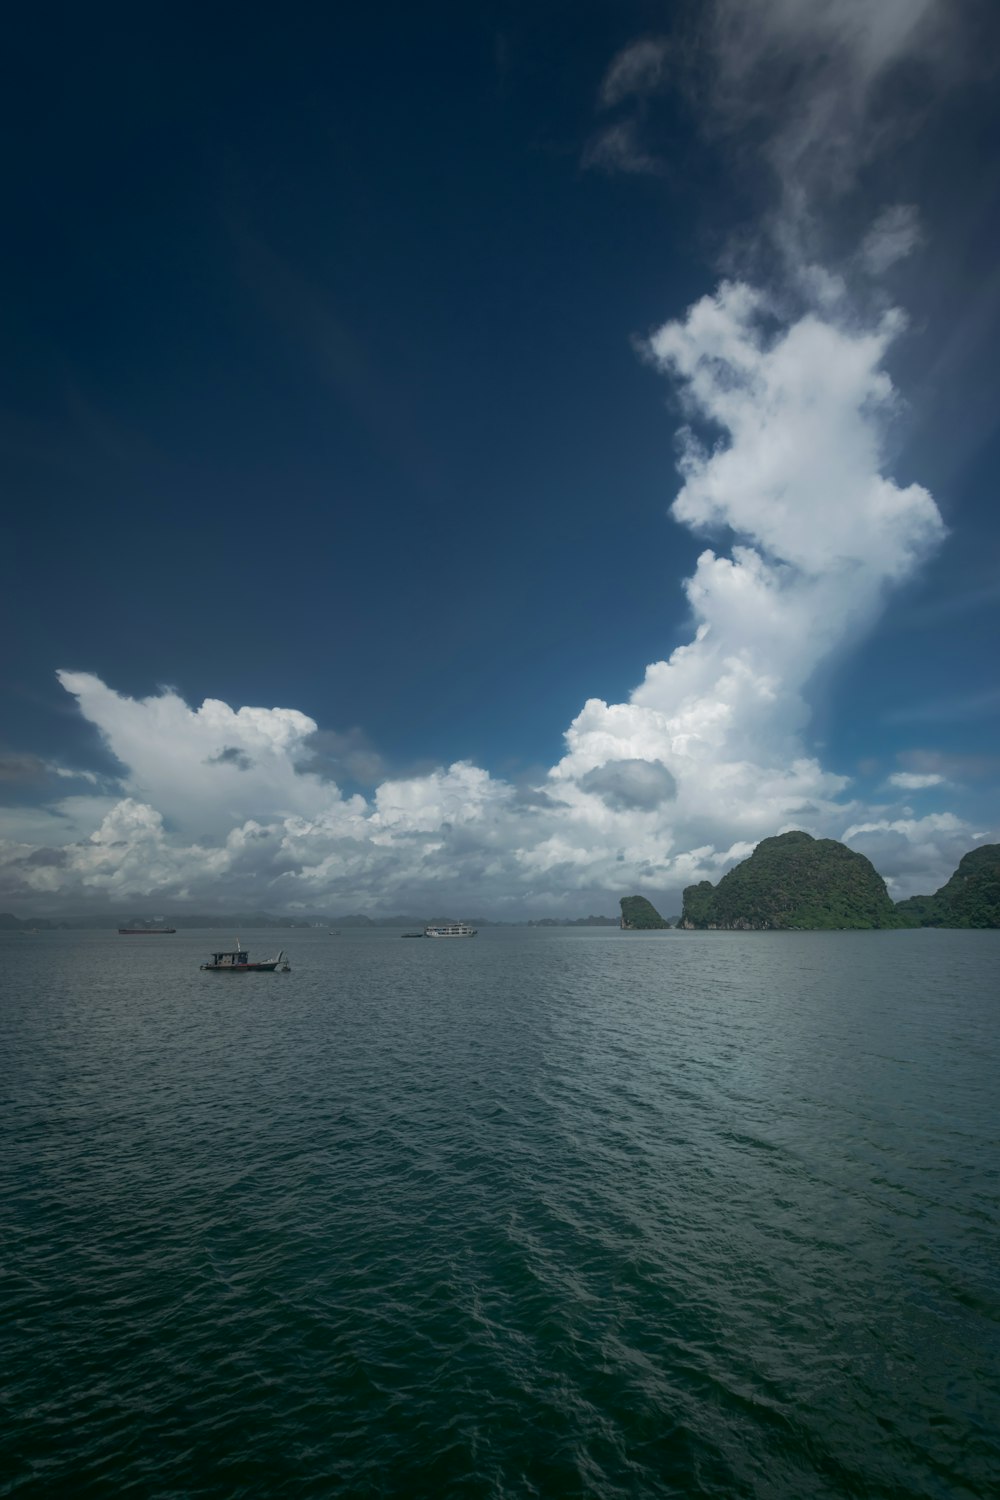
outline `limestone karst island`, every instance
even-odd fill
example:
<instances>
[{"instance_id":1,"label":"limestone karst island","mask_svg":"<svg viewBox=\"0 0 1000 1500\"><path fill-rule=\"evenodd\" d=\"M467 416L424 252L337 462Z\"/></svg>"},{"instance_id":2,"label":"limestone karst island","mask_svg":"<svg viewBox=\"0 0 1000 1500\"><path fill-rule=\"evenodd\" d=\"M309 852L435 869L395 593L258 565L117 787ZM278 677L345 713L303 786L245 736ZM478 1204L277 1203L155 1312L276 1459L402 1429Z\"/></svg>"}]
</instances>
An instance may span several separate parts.
<instances>
[{"instance_id":1,"label":"limestone karst island","mask_svg":"<svg viewBox=\"0 0 1000 1500\"><path fill-rule=\"evenodd\" d=\"M670 928L670 923L664 919L648 900L641 896L635 895L621 898L621 929L626 930L660 930Z\"/></svg>"},{"instance_id":2,"label":"limestone karst island","mask_svg":"<svg viewBox=\"0 0 1000 1500\"><path fill-rule=\"evenodd\" d=\"M1000 845L986 845L965 854L952 878L933 896L917 896L894 904L883 880L867 858L834 839L815 839L803 831L792 831L762 841L749 858L733 868L714 886L707 880L685 889L680 927L687 929L746 930L801 930L935 927L1000 928Z\"/></svg>"}]
</instances>

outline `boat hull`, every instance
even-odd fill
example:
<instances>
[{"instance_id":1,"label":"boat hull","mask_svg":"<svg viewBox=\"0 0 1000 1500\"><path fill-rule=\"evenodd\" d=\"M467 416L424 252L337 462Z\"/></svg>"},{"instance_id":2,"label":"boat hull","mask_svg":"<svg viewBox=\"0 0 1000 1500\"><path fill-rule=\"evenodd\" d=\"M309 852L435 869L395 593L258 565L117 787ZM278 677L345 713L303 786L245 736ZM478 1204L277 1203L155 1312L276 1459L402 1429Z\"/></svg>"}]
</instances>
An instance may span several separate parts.
<instances>
[{"instance_id":1,"label":"boat hull","mask_svg":"<svg viewBox=\"0 0 1000 1500\"><path fill-rule=\"evenodd\" d=\"M279 960L271 962L230 964L228 965L204 964L200 966L203 971L228 973L259 972L275 972L279 966Z\"/></svg>"}]
</instances>

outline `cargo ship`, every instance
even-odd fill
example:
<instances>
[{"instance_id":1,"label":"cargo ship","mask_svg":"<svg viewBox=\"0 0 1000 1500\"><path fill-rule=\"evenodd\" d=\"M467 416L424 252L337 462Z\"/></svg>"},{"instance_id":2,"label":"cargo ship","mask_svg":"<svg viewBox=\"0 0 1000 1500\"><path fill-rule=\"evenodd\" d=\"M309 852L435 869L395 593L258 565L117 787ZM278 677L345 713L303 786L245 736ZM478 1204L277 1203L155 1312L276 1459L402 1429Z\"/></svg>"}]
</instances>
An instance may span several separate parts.
<instances>
[{"instance_id":1,"label":"cargo ship","mask_svg":"<svg viewBox=\"0 0 1000 1500\"><path fill-rule=\"evenodd\" d=\"M167 935L176 933L176 929L172 928L147 927L143 928L118 928L118 935Z\"/></svg>"}]
</instances>

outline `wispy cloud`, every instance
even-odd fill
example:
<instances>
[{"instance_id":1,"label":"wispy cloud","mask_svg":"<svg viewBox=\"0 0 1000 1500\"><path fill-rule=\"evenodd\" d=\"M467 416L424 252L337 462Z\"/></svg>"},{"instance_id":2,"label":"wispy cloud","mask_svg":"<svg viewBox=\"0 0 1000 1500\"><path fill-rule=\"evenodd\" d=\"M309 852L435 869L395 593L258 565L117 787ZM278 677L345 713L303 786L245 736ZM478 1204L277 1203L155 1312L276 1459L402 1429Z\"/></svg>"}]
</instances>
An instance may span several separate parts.
<instances>
[{"instance_id":1,"label":"wispy cloud","mask_svg":"<svg viewBox=\"0 0 1000 1500\"><path fill-rule=\"evenodd\" d=\"M907 791L914 791L927 789L945 784L945 777L938 773L897 772L892 774L888 778L888 785Z\"/></svg>"},{"instance_id":2,"label":"wispy cloud","mask_svg":"<svg viewBox=\"0 0 1000 1500\"><path fill-rule=\"evenodd\" d=\"M670 43L664 37L643 37L632 42L618 53L609 66L598 90L597 111L602 114L626 105L626 112L610 122L602 124L588 140L580 156L583 170L596 169L609 174L662 175L665 163L652 146L644 124L647 103L667 86Z\"/></svg>"},{"instance_id":3,"label":"wispy cloud","mask_svg":"<svg viewBox=\"0 0 1000 1500\"><path fill-rule=\"evenodd\" d=\"M887 712L883 717L883 723L900 725L925 723L938 724L972 721L990 717L1000 712L1000 689L992 688L966 693L921 700Z\"/></svg>"},{"instance_id":4,"label":"wispy cloud","mask_svg":"<svg viewBox=\"0 0 1000 1500\"><path fill-rule=\"evenodd\" d=\"M895 622L897 626L911 629L932 628L946 621L960 618L970 614L991 609L1000 601L1000 581L996 580L978 586L970 579L967 586L960 591L907 608L896 615Z\"/></svg>"},{"instance_id":5,"label":"wispy cloud","mask_svg":"<svg viewBox=\"0 0 1000 1500\"><path fill-rule=\"evenodd\" d=\"M686 93L707 135L725 138L744 159L766 165L780 185L779 239L788 235L793 222L802 234L815 200L846 193L864 165L918 125L925 113L932 80L946 75L958 26L957 7L942 0L710 0L699 10L695 33L637 38L620 50L609 65L598 90L598 108L629 110L614 128L620 137L626 126L629 150L595 157L592 143L584 153L584 164L625 171L637 170L628 163L660 159L647 105L670 88ZM916 221L909 206L888 210L867 240L863 258L876 275L917 244ZM919 76L900 79L906 68L921 70Z\"/></svg>"},{"instance_id":6,"label":"wispy cloud","mask_svg":"<svg viewBox=\"0 0 1000 1500\"><path fill-rule=\"evenodd\" d=\"M665 37L645 37L632 42L618 53L609 66L601 84L598 97L600 106L605 109L612 108L629 99L642 99L659 91L667 81L667 62L671 45Z\"/></svg>"},{"instance_id":7,"label":"wispy cloud","mask_svg":"<svg viewBox=\"0 0 1000 1500\"><path fill-rule=\"evenodd\" d=\"M945 53L943 42L956 10L941 0L766 0L715 0L707 26L712 58L709 93L715 123L732 132L748 133L779 179L787 199L802 202L845 191L861 166L908 131L926 106L926 89L888 91L886 84L903 64L916 62L928 70L939 65Z\"/></svg>"},{"instance_id":8,"label":"wispy cloud","mask_svg":"<svg viewBox=\"0 0 1000 1500\"><path fill-rule=\"evenodd\" d=\"M631 175L658 175L662 170L662 163L642 145L638 127L634 121L627 120L614 123L600 130L588 141L581 159L583 169L597 169L612 174L619 173Z\"/></svg>"},{"instance_id":9,"label":"wispy cloud","mask_svg":"<svg viewBox=\"0 0 1000 1500\"><path fill-rule=\"evenodd\" d=\"M59 763L28 753L0 752L0 784L13 788L40 787L52 778L64 781L81 781L97 786L109 780L92 771L64 766Z\"/></svg>"},{"instance_id":10,"label":"wispy cloud","mask_svg":"<svg viewBox=\"0 0 1000 1500\"><path fill-rule=\"evenodd\" d=\"M910 255L922 241L923 235L917 210L911 205L896 204L888 207L879 214L862 242L859 254L860 263L868 273L880 277L895 264Z\"/></svg>"},{"instance_id":11,"label":"wispy cloud","mask_svg":"<svg viewBox=\"0 0 1000 1500\"><path fill-rule=\"evenodd\" d=\"M945 751L923 748L900 751L896 760L910 771L922 774L937 774L950 781L967 781L990 780L1000 776L1000 754Z\"/></svg>"}]
</instances>

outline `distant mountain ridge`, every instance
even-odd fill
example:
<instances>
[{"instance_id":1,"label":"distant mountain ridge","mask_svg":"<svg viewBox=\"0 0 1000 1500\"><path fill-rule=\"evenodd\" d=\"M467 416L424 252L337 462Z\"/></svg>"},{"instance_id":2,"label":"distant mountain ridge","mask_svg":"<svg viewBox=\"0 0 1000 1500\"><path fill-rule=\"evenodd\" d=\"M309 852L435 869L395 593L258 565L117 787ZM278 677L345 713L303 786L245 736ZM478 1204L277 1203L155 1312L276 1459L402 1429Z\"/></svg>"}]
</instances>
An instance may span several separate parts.
<instances>
[{"instance_id":1,"label":"distant mountain ridge","mask_svg":"<svg viewBox=\"0 0 1000 1500\"><path fill-rule=\"evenodd\" d=\"M357 913L331 917L318 914L306 918L275 915L261 912L171 914L161 918L108 912L70 916L60 919L41 917L20 918L9 913L0 913L0 931L43 930L112 930L123 927L137 928L170 926L180 930L230 930L235 932L259 929L308 929L315 928L346 929L390 929L431 925L452 925L460 919L452 916L420 916L406 915L372 916ZM495 926L576 927L619 926L619 918L610 916L590 915L585 917L525 919L520 921L499 921L480 916L462 918L478 928Z\"/></svg>"},{"instance_id":2,"label":"distant mountain ridge","mask_svg":"<svg viewBox=\"0 0 1000 1500\"><path fill-rule=\"evenodd\" d=\"M65 924L47 918L27 919L20 919L10 913L0 913L0 931L43 931L56 930Z\"/></svg>"}]
</instances>

